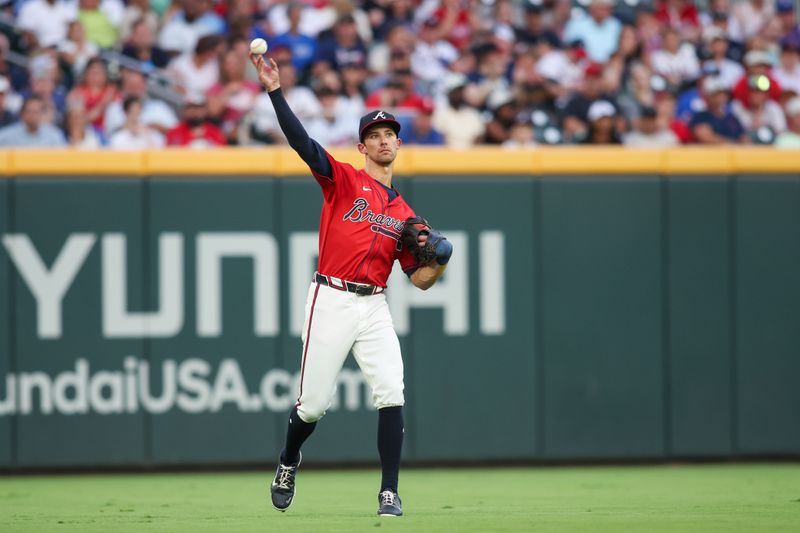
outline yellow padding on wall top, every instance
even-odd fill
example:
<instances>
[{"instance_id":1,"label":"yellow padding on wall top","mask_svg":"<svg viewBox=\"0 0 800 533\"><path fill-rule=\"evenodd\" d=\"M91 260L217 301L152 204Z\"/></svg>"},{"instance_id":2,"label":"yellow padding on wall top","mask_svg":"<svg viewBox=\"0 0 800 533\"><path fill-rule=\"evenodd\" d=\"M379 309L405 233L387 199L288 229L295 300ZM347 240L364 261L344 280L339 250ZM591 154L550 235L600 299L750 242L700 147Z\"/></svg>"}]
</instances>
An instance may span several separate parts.
<instances>
[{"instance_id":1,"label":"yellow padding on wall top","mask_svg":"<svg viewBox=\"0 0 800 533\"><path fill-rule=\"evenodd\" d=\"M462 151L437 148L403 146L399 152L395 170L398 175L442 175L521 174L525 175L580 174L612 175L617 174L700 174L761 173L800 173L800 150L780 150L768 147L737 147L711 148L685 147L665 150L612 147L554 147L513 150L482 146ZM44 175L91 176L200 175L223 176L234 175L286 176L309 174L308 168L289 147L259 147L255 148L226 148L201 150L175 149L145 151L21 150L0 151L0 175L9 176ZM331 154L338 160L347 162L358 168L363 167L364 157L354 148L331 149Z\"/></svg>"}]
</instances>

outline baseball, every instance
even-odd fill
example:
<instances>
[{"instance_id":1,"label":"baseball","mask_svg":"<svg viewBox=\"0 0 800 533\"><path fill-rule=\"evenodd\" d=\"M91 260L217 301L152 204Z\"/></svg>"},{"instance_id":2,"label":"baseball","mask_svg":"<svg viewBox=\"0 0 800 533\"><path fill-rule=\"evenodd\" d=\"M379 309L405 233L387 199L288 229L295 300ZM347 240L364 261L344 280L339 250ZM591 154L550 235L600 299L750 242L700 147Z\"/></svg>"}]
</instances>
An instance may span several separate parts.
<instances>
[{"instance_id":1,"label":"baseball","mask_svg":"<svg viewBox=\"0 0 800 533\"><path fill-rule=\"evenodd\" d=\"M250 52L253 54L262 55L266 53L268 48L267 42L261 38L256 38L251 41L250 46Z\"/></svg>"}]
</instances>

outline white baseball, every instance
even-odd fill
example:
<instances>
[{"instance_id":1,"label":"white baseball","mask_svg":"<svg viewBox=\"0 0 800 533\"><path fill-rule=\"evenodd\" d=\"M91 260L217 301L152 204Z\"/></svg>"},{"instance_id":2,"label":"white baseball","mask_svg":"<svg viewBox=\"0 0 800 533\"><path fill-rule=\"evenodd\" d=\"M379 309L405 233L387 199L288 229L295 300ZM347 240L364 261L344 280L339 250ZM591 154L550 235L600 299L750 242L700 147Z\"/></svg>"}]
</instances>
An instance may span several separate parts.
<instances>
[{"instance_id":1,"label":"white baseball","mask_svg":"<svg viewBox=\"0 0 800 533\"><path fill-rule=\"evenodd\" d=\"M250 52L253 54L262 55L266 53L268 48L267 42L261 38L256 38L251 41L250 46Z\"/></svg>"}]
</instances>

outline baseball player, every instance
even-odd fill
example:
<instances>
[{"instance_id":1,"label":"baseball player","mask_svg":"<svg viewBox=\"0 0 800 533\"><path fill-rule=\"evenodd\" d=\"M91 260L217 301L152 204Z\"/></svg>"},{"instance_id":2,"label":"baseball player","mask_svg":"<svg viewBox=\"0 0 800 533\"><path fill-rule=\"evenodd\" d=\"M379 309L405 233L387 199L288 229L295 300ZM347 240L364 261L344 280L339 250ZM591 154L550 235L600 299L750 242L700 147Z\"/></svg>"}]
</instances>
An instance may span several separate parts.
<instances>
[{"instance_id":1,"label":"baseball player","mask_svg":"<svg viewBox=\"0 0 800 533\"><path fill-rule=\"evenodd\" d=\"M399 260L402 268L416 287L425 290L433 285L444 272L452 252L452 244L415 214L392 184L393 164L402 141L397 137L401 126L390 113L380 110L370 112L360 119L358 151L364 155L364 168L360 170L336 160L308 135L288 105L280 89L279 69L274 59L251 53L250 58L274 106L279 123L291 146L309 167L322 190L324 200L320 220L318 269L309 287L302 337L303 344L299 395L288 421L286 440L271 488L272 504L284 512L293 502L296 475L301 461L300 449L330 405L338 375L349 352L353 354L372 390L374 404L378 412L378 448L382 469L378 515L383 516L402 516L402 508L397 489L403 434L403 361L384 293L394 260Z\"/></svg>"}]
</instances>

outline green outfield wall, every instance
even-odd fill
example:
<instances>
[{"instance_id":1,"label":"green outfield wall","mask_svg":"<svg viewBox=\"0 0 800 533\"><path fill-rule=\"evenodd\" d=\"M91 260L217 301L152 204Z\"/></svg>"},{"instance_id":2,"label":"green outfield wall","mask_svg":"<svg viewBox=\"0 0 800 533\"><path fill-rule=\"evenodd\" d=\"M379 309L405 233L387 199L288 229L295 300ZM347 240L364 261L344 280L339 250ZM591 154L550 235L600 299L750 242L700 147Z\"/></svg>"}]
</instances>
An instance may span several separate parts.
<instances>
[{"instance_id":1,"label":"green outfield wall","mask_svg":"<svg viewBox=\"0 0 800 533\"><path fill-rule=\"evenodd\" d=\"M448 175L437 152L409 151L396 185L414 208L452 239L456 249L445 277L426 293L413 288L401 272L394 271L387 294L406 363L406 461L447 461L720 458L800 455L800 158L716 151L687 153L691 164L670 152L572 152L449 154L457 174ZM315 182L283 151L212 154L129 153L119 160L25 152L0 152L0 266L0 468L271 464L281 447L286 416L295 399L301 351L300 332L305 297L314 268L321 194ZM369 390L351 358L341 375L334 404L305 449L308 464L376 461L376 414L369 404ZM493 174L486 170L494 160L503 171Z\"/></svg>"}]
</instances>

